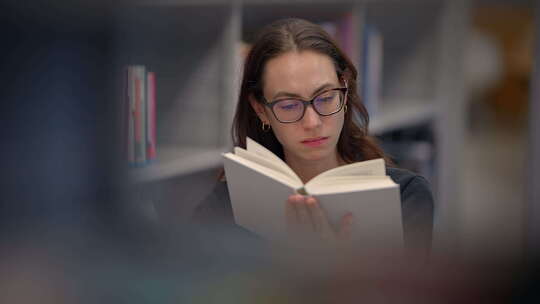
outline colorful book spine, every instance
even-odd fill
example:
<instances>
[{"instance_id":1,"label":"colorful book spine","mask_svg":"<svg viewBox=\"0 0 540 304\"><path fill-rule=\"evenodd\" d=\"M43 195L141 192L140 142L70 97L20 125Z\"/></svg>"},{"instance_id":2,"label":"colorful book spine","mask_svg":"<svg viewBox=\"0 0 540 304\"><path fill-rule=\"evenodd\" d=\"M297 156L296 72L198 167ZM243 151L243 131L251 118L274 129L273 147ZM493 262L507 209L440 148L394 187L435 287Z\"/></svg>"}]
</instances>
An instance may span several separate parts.
<instances>
[{"instance_id":1,"label":"colorful book spine","mask_svg":"<svg viewBox=\"0 0 540 304\"><path fill-rule=\"evenodd\" d=\"M339 23L338 31L339 39L341 46L346 55L350 58L354 56L352 31L352 13L348 12L342 18Z\"/></svg>"},{"instance_id":2,"label":"colorful book spine","mask_svg":"<svg viewBox=\"0 0 540 304\"><path fill-rule=\"evenodd\" d=\"M319 24L332 38L340 43L339 41L338 32L337 26L335 22L324 22Z\"/></svg>"},{"instance_id":3,"label":"colorful book spine","mask_svg":"<svg viewBox=\"0 0 540 304\"><path fill-rule=\"evenodd\" d=\"M145 99L144 89L145 83L145 79L143 75L144 71L144 68L140 66L133 66L130 68L131 74L132 99L133 123L133 142L134 158L132 164L135 165L141 165L145 163L146 159L145 155L146 150L145 145L145 121L144 117Z\"/></svg>"},{"instance_id":4,"label":"colorful book spine","mask_svg":"<svg viewBox=\"0 0 540 304\"><path fill-rule=\"evenodd\" d=\"M140 108L140 119L141 139L139 143L139 148L141 156L141 160L138 165L144 165L147 161L146 149L147 117L147 74L145 66L139 66L139 70L138 73L140 81L140 101L141 99Z\"/></svg>"},{"instance_id":5,"label":"colorful book spine","mask_svg":"<svg viewBox=\"0 0 540 304\"><path fill-rule=\"evenodd\" d=\"M156 95L156 87L155 72L148 72L147 77L147 131L146 136L147 160L151 161L156 159Z\"/></svg>"},{"instance_id":6,"label":"colorful book spine","mask_svg":"<svg viewBox=\"0 0 540 304\"><path fill-rule=\"evenodd\" d=\"M360 33L358 29L360 25L359 18L357 14L351 12L347 12L339 19L335 21L323 22L319 24L338 44L342 51L348 56L355 66L358 66L359 42Z\"/></svg>"},{"instance_id":7,"label":"colorful book spine","mask_svg":"<svg viewBox=\"0 0 540 304\"><path fill-rule=\"evenodd\" d=\"M126 68L125 78L126 77L125 87L126 111L125 119L123 123L125 127L125 142L127 158L129 164L137 167L145 165L149 162L157 158L156 121L156 77L154 72L147 72L146 66L140 65L131 65Z\"/></svg>"},{"instance_id":8,"label":"colorful book spine","mask_svg":"<svg viewBox=\"0 0 540 304\"><path fill-rule=\"evenodd\" d=\"M132 67L127 67L126 72L126 115L126 121L125 119L127 134L126 146L128 163L131 164L135 163L135 141L134 143L135 135L135 99L134 92L135 94L134 81L134 72Z\"/></svg>"}]
</instances>

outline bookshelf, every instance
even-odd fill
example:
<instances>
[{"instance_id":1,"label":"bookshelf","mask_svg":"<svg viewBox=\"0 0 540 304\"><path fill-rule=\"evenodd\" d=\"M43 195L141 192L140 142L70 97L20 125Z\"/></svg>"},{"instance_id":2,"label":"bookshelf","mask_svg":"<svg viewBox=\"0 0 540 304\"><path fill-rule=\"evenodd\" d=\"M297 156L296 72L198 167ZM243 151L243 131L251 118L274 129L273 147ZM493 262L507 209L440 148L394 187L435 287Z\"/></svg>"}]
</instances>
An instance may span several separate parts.
<instances>
[{"instance_id":1,"label":"bookshelf","mask_svg":"<svg viewBox=\"0 0 540 304\"><path fill-rule=\"evenodd\" d=\"M232 75L232 64L229 59L232 55L231 18L231 8L225 4L217 4L210 7L198 5L151 5L142 3L124 8L118 15L115 35L116 53L116 68L119 81L117 87L122 89L123 69L128 64L144 64L148 69L156 72L157 128L157 159L145 166L130 170L129 175L137 182L143 182L164 179L218 165L220 152L227 142L223 132L230 123L225 117L232 117L230 106L233 85L229 78L222 75ZM123 92L119 90L118 99L123 100Z\"/></svg>"},{"instance_id":2,"label":"bookshelf","mask_svg":"<svg viewBox=\"0 0 540 304\"><path fill-rule=\"evenodd\" d=\"M468 25L468 0L414 1L393 1L389 0L367 1L358 0L344 1L319 0L315 1L253 0L234 1L216 0L194 1L163 0L147 2L134 2L122 9L117 19L116 47L117 51L118 88L122 88L121 67L127 64L144 64L157 75L157 122L158 160L148 166L131 170L130 175L136 183L155 182L220 167L220 152L230 149L230 128L238 91L242 61L239 52L241 41L251 41L255 32L273 20L286 17L300 17L315 22L336 22L348 16L351 27L349 46L351 59L358 64L362 57L363 30L367 24L376 26L384 39L382 74L382 90L377 113L372 113L370 131L375 135L427 123L434 127L436 159L435 177L432 181L437 199L436 216L441 233L453 233L457 206L459 206L459 182L456 170L463 138L465 96L461 74L462 48ZM121 89L117 97L121 101Z\"/></svg>"},{"instance_id":3,"label":"bookshelf","mask_svg":"<svg viewBox=\"0 0 540 304\"><path fill-rule=\"evenodd\" d=\"M370 134L377 135L390 131L416 126L431 121L436 115L436 106L432 104L427 104L414 100L401 100L401 103L384 102L379 110L380 113L373 117L370 117L371 120L369 128Z\"/></svg>"}]
</instances>

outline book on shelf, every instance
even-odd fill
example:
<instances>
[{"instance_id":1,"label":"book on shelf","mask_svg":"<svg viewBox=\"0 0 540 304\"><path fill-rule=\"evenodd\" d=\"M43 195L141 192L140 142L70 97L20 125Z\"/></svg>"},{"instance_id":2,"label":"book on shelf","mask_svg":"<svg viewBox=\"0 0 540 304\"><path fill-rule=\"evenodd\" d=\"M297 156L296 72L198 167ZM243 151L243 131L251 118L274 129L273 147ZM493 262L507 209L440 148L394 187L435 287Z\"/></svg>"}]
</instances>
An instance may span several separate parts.
<instances>
[{"instance_id":1,"label":"book on shelf","mask_svg":"<svg viewBox=\"0 0 540 304\"><path fill-rule=\"evenodd\" d=\"M339 21L339 29L338 34L339 40L344 50L347 55L352 61L356 67L358 63L356 60L358 56L359 51L358 46L358 41L360 34L358 30L359 26L358 16L350 12L346 12L343 16Z\"/></svg>"},{"instance_id":2,"label":"book on shelf","mask_svg":"<svg viewBox=\"0 0 540 304\"><path fill-rule=\"evenodd\" d=\"M135 145L134 144L134 111L132 102L133 98L132 79L132 72L130 68L125 68L125 111L123 117L123 126L126 130L124 134L125 138L124 142L127 159L129 164L135 163L134 149Z\"/></svg>"},{"instance_id":3,"label":"book on shelf","mask_svg":"<svg viewBox=\"0 0 540 304\"><path fill-rule=\"evenodd\" d=\"M127 132L127 157L129 165L141 166L156 158L156 131L155 126L156 122L155 75L153 72L148 72L145 66L141 65L131 65L126 68L126 89L127 119L125 120Z\"/></svg>"},{"instance_id":4,"label":"book on shelf","mask_svg":"<svg viewBox=\"0 0 540 304\"><path fill-rule=\"evenodd\" d=\"M146 134L146 109L145 105L146 73L144 66L136 66L134 69L134 84L135 89L134 96L134 103L135 115L134 119L135 123L135 164L144 164L146 160L146 148L145 144Z\"/></svg>"},{"instance_id":5,"label":"book on shelf","mask_svg":"<svg viewBox=\"0 0 540 304\"><path fill-rule=\"evenodd\" d=\"M151 161L155 159L157 155L156 148L156 81L154 72L147 72L147 116L146 120L147 124L146 141L146 152L147 160Z\"/></svg>"},{"instance_id":6,"label":"book on shelf","mask_svg":"<svg viewBox=\"0 0 540 304\"><path fill-rule=\"evenodd\" d=\"M375 26L367 24L364 28L363 43L363 49L361 62L362 84L362 90L361 94L363 103L370 116L376 116L381 102L382 90L383 58L383 37L380 31Z\"/></svg>"},{"instance_id":7,"label":"book on shelf","mask_svg":"<svg viewBox=\"0 0 540 304\"><path fill-rule=\"evenodd\" d=\"M285 211L286 201L291 194L297 193L314 196L326 214L331 225L338 225L343 216L350 212L354 218L351 236L357 244L371 248L387 247L398 248L403 247L403 236L399 187L390 177L386 176L385 164L382 159L378 159L344 165L324 172L304 184L291 168L283 160L261 145L247 137L247 149L235 147L233 153L223 153L225 173L235 221L239 225L267 239L280 241L287 240L287 231Z\"/></svg>"},{"instance_id":8,"label":"book on shelf","mask_svg":"<svg viewBox=\"0 0 540 304\"><path fill-rule=\"evenodd\" d=\"M355 66L359 63L355 61L359 54L358 45L358 41L360 34L358 30L359 26L359 17L351 12L347 12L338 19L334 21L329 21L318 23L331 37L333 37L343 51L353 62Z\"/></svg>"}]
</instances>

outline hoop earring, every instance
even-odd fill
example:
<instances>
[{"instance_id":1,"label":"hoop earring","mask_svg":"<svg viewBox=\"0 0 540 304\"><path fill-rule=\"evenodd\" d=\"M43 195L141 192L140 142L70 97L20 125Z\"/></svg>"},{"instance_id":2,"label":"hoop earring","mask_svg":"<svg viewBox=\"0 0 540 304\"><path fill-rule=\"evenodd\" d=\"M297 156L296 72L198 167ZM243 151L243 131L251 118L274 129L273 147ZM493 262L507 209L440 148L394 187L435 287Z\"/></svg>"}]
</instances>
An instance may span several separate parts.
<instances>
[{"instance_id":1,"label":"hoop earring","mask_svg":"<svg viewBox=\"0 0 540 304\"><path fill-rule=\"evenodd\" d=\"M344 107L344 113L346 113L348 109L347 106L347 104L345 104Z\"/></svg>"},{"instance_id":2,"label":"hoop earring","mask_svg":"<svg viewBox=\"0 0 540 304\"><path fill-rule=\"evenodd\" d=\"M262 124L261 128L263 132L268 132L270 131L271 127L270 125L265 123L266 122L262 122Z\"/></svg>"}]
</instances>

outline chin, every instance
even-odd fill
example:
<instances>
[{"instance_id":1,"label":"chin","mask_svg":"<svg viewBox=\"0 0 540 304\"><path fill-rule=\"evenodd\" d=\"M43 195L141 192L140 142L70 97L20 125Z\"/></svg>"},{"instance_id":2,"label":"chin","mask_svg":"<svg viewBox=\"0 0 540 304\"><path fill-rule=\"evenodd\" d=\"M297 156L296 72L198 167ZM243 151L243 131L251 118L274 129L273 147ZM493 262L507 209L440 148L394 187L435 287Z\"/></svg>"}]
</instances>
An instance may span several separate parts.
<instances>
[{"instance_id":1,"label":"chin","mask_svg":"<svg viewBox=\"0 0 540 304\"><path fill-rule=\"evenodd\" d=\"M311 161L318 161L327 158L332 154L325 150L316 150L314 151L310 151L306 152L301 155L303 159Z\"/></svg>"}]
</instances>

